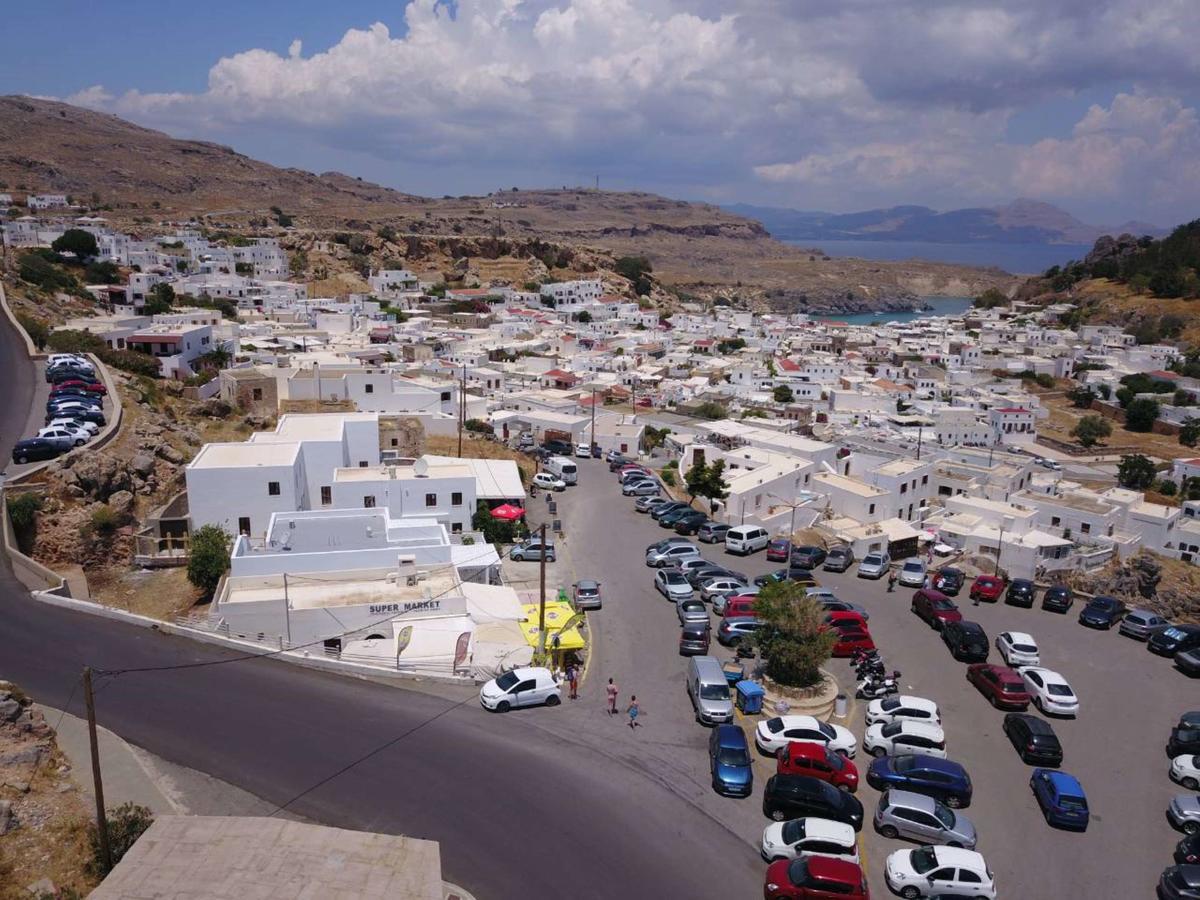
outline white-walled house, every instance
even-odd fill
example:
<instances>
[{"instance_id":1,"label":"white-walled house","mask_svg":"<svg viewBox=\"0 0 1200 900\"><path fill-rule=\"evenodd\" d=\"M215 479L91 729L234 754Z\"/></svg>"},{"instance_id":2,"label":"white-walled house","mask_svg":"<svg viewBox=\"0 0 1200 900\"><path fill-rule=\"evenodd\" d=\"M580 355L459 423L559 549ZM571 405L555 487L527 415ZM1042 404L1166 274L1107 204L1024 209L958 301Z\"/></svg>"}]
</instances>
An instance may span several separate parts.
<instances>
[{"instance_id":1,"label":"white-walled house","mask_svg":"<svg viewBox=\"0 0 1200 900\"><path fill-rule=\"evenodd\" d=\"M138 329L125 339L127 349L143 352L156 358L159 362L161 375L167 378L183 379L193 374L193 364L197 358L215 349L212 324L201 324L157 322L147 327Z\"/></svg>"},{"instance_id":2,"label":"white-walled house","mask_svg":"<svg viewBox=\"0 0 1200 900\"><path fill-rule=\"evenodd\" d=\"M1003 443L1022 444L1033 443L1037 437L1034 412L1024 407L1002 407L988 410L988 418L994 441Z\"/></svg>"}]
</instances>

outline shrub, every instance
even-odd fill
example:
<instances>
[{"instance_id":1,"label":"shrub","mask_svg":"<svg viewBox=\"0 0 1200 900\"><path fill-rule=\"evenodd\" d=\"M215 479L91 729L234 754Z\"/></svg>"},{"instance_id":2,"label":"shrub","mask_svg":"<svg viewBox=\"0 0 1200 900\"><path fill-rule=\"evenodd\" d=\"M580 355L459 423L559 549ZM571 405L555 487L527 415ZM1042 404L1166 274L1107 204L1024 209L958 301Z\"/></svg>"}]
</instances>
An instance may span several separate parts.
<instances>
[{"instance_id":1,"label":"shrub","mask_svg":"<svg viewBox=\"0 0 1200 900\"><path fill-rule=\"evenodd\" d=\"M677 482L674 470L670 467L663 469L660 473L660 477L663 483L668 486L674 486Z\"/></svg>"},{"instance_id":2,"label":"shrub","mask_svg":"<svg viewBox=\"0 0 1200 900\"><path fill-rule=\"evenodd\" d=\"M1160 409L1159 403L1155 400L1147 398L1139 398L1131 401L1126 408L1126 416L1125 427L1127 431L1142 432L1148 432L1152 430L1153 426L1159 415Z\"/></svg>"},{"instance_id":3,"label":"shrub","mask_svg":"<svg viewBox=\"0 0 1200 900\"><path fill-rule=\"evenodd\" d=\"M107 825L108 841L111 853L111 863L115 867L143 833L153 824L154 819L151 810L145 807L131 803L127 803L107 811ZM105 865L101 849L99 829L96 823L89 825L89 841L92 857L87 867L92 874L102 878L112 871Z\"/></svg>"},{"instance_id":4,"label":"shrub","mask_svg":"<svg viewBox=\"0 0 1200 900\"><path fill-rule=\"evenodd\" d=\"M30 252L22 255L18 261L18 275L22 280L48 292L63 291L79 291L79 286L76 279L41 253L37 252ZM55 254L49 254L52 258Z\"/></svg>"},{"instance_id":5,"label":"shrub","mask_svg":"<svg viewBox=\"0 0 1200 900\"><path fill-rule=\"evenodd\" d=\"M9 496L7 500L7 510L19 548L22 553L27 553L31 550L36 534L37 516L42 507L42 499L40 495L32 493L23 493L13 496Z\"/></svg>"},{"instance_id":6,"label":"shrub","mask_svg":"<svg viewBox=\"0 0 1200 900\"><path fill-rule=\"evenodd\" d=\"M468 432L489 435L494 434L494 428L488 423L478 419L469 419L464 423L464 427Z\"/></svg>"},{"instance_id":7,"label":"shrub","mask_svg":"<svg viewBox=\"0 0 1200 900\"><path fill-rule=\"evenodd\" d=\"M766 624L748 638L765 662L765 673L779 684L796 687L810 687L820 684L823 678L820 667L830 659L836 638L834 629L823 629L824 610L813 600L805 595L805 588L793 582L779 582L764 587L755 604L755 612Z\"/></svg>"},{"instance_id":8,"label":"shrub","mask_svg":"<svg viewBox=\"0 0 1200 900\"><path fill-rule=\"evenodd\" d=\"M188 581L208 594L212 593L229 567L230 536L217 525L205 525L191 535L190 550L187 572Z\"/></svg>"},{"instance_id":9,"label":"shrub","mask_svg":"<svg viewBox=\"0 0 1200 900\"><path fill-rule=\"evenodd\" d=\"M1081 418L1069 434L1076 439L1083 448L1090 448L1101 440L1110 436L1112 432L1112 426L1106 419L1097 415L1089 415Z\"/></svg>"},{"instance_id":10,"label":"shrub","mask_svg":"<svg viewBox=\"0 0 1200 900\"><path fill-rule=\"evenodd\" d=\"M113 534L121 524L117 514L108 504L96 508L92 513L89 524L93 533L108 536Z\"/></svg>"},{"instance_id":11,"label":"shrub","mask_svg":"<svg viewBox=\"0 0 1200 900\"><path fill-rule=\"evenodd\" d=\"M18 311L16 318L38 350L44 349L49 336L49 329L47 323L43 320Z\"/></svg>"}]
</instances>

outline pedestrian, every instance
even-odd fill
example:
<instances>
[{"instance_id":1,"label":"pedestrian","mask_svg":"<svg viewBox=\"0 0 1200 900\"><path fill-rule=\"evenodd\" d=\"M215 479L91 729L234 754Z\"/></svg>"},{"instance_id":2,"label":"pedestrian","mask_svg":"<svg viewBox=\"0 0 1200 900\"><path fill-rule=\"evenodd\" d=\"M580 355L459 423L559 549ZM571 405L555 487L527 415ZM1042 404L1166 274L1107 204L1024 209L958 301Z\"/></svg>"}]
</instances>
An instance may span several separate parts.
<instances>
[{"instance_id":1,"label":"pedestrian","mask_svg":"<svg viewBox=\"0 0 1200 900\"><path fill-rule=\"evenodd\" d=\"M631 729L638 727L637 719L639 712L639 705L635 695L631 697L631 702L627 710L629 718L629 725Z\"/></svg>"},{"instance_id":2,"label":"pedestrian","mask_svg":"<svg viewBox=\"0 0 1200 900\"><path fill-rule=\"evenodd\" d=\"M570 663L566 671L566 675L569 686L569 698L575 701L578 697L577 691L578 685L578 671L575 663Z\"/></svg>"},{"instance_id":3,"label":"pedestrian","mask_svg":"<svg viewBox=\"0 0 1200 900\"><path fill-rule=\"evenodd\" d=\"M608 707L608 713L611 715L617 713L617 707L618 687L614 684L614 679L610 677L606 688Z\"/></svg>"},{"instance_id":4,"label":"pedestrian","mask_svg":"<svg viewBox=\"0 0 1200 900\"><path fill-rule=\"evenodd\" d=\"M887 592L893 592L897 577L894 571L889 571L887 582Z\"/></svg>"}]
</instances>

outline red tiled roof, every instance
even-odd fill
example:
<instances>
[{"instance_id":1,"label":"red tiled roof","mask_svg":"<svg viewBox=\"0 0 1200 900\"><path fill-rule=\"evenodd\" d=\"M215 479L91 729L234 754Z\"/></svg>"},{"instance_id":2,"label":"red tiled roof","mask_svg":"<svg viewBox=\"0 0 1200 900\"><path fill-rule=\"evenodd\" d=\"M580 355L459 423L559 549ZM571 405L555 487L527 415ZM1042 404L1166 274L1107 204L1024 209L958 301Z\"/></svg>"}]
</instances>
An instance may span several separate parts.
<instances>
[{"instance_id":1,"label":"red tiled roof","mask_svg":"<svg viewBox=\"0 0 1200 900\"><path fill-rule=\"evenodd\" d=\"M800 371L801 367L793 361L786 358L780 359L780 368L786 371Z\"/></svg>"}]
</instances>

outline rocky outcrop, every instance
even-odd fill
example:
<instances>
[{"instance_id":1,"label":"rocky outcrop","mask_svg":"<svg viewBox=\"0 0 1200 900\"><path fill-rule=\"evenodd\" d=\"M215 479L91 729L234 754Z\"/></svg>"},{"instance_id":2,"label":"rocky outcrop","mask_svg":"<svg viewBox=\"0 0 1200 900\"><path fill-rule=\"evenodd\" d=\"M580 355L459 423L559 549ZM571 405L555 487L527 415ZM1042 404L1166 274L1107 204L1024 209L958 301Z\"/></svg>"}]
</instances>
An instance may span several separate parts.
<instances>
[{"instance_id":1,"label":"rocky outcrop","mask_svg":"<svg viewBox=\"0 0 1200 900\"><path fill-rule=\"evenodd\" d=\"M103 502L118 491L131 491L134 486L133 474L128 463L112 453L103 451L95 452L81 449L74 451L62 458L58 464L59 479L64 485L75 488L71 495Z\"/></svg>"},{"instance_id":2,"label":"rocky outcrop","mask_svg":"<svg viewBox=\"0 0 1200 900\"><path fill-rule=\"evenodd\" d=\"M831 288L823 290L774 289L764 292L763 299L770 311L781 313L806 313L822 315L849 315L880 311L889 312L912 311L920 308L922 301L917 295L905 292L871 295L858 291Z\"/></svg>"},{"instance_id":3,"label":"rocky outcrop","mask_svg":"<svg viewBox=\"0 0 1200 900\"><path fill-rule=\"evenodd\" d=\"M1103 260L1110 259L1118 259L1132 254L1138 251L1141 247L1139 239L1131 234L1125 233L1115 238L1109 235L1102 236L1096 240L1092 250L1085 257L1083 263L1089 267Z\"/></svg>"},{"instance_id":4,"label":"rocky outcrop","mask_svg":"<svg viewBox=\"0 0 1200 900\"><path fill-rule=\"evenodd\" d=\"M1148 609L1173 620L1186 622L1200 620L1200 570L1189 564L1166 559L1143 550L1125 560L1112 563L1096 572L1082 573L1074 577L1072 586L1088 593L1117 597L1130 605Z\"/></svg>"}]
</instances>

